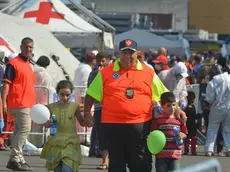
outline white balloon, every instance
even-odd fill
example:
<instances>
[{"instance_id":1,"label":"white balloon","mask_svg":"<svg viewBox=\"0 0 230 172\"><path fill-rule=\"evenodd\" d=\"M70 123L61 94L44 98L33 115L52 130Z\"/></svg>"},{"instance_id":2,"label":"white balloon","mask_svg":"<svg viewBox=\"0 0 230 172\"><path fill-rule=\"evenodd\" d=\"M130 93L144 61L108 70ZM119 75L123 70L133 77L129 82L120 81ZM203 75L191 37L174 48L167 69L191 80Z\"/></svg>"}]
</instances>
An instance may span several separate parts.
<instances>
[{"instance_id":1,"label":"white balloon","mask_svg":"<svg viewBox=\"0 0 230 172\"><path fill-rule=\"evenodd\" d=\"M33 106L30 111L30 116L32 121L38 124L44 124L49 120L50 116L50 112L48 108L44 105L40 104L37 104Z\"/></svg>"}]
</instances>

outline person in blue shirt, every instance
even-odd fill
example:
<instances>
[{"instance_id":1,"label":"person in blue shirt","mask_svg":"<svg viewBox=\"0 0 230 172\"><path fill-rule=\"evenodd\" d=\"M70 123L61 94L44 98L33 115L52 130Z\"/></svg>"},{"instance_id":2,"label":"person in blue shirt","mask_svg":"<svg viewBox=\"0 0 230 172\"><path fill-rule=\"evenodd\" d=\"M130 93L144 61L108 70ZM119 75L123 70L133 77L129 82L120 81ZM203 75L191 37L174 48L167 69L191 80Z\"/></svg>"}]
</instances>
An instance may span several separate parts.
<instances>
[{"instance_id":1,"label":"person in blue shirt","mask_svg":"<svg viewBox=\"0 0 230 172\"><path fill-rule=\"evenodd\" d=\"M97 157L101 155L102 157L102 164L97 167L99 169L104 170L108 168L108 145L107 140L105 137L104 129L103 128L101 122L101 112L102 106L100 102L96 101L94 103L94 114L95 124L93 127L91 135L91 146L89 156L91 156L96 155ZM109 65L110 60L109 56L105 55L103 52L99 52L96 56L96 65L93 69L89 76L88 81L88 86L90 85L98 73L98 71ZM99 146L99 150L98 151L98 146Z\"/></svg>"}]
</instances>

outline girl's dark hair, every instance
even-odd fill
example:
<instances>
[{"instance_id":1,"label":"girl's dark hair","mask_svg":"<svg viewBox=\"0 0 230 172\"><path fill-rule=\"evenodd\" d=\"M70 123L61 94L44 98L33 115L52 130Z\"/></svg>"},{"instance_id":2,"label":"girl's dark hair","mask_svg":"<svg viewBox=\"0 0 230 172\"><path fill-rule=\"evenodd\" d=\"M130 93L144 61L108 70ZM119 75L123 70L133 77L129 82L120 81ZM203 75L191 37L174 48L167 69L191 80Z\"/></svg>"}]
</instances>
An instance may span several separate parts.
<instances>
[{"instance_id":1,"label":"girl's dark hair","mask_svg":"<svg viewBox=\"0 0 230 172\"><path fill-rule=\"evenodd\" d=\"M66 80L63 80L61 81L57 84L56 91L58 94L61 89L66 89L66 88L71 90L71 92L72 92L74 88L72 83L70 81Z\"/></svg>"},{"instance_id":2,"label":"girl's dark hair","mask_svg":"<svg viewBox=\"0 0 230 172\"><path fill-rule=\"evenodd\" d=\"M176 100L175 95L171 92L166 92L162 94L161 97L161 104L164 105L167 103L172 103L176 102Z\"/></svg>"}]
</instances>

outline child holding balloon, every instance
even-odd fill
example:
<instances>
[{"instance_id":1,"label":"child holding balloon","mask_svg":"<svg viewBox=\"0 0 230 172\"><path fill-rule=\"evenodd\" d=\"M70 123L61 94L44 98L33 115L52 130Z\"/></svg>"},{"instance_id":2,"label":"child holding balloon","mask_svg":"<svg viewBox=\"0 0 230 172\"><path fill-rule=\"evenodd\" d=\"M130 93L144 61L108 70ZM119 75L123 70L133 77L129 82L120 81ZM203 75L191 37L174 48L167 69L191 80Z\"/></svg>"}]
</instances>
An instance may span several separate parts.
<instances>
[{"instance_id":1,"label":"child holding balloon","mask_svg":"<svg viewBox=\"0 0 230 172\"><path fill-rule=\"evenodd\" d=\"M175 97L173 93L171 92L166 92L161 95L161 105L164 111L163 113L157 116L153 119L152 126L152 130L159 130L163 132L166 137L166 143L164 147L160 152L155 155L156 159L155 163L155 167L157 172L166 172L176 170L180 168L180 164L179 159L181 158L182 150L182 145L178 146L177 140L185 139L186 137L187 131L187 127L174 117L174 113L176 110L178 106L177 106ZM180 131L177 137L177 139L174 135L175 126Z\"/></svg>"},{"instance_id":2,"label":"child holding balloon","mask_svg":"<svg viewBox=\"0 0 230 172\"><path fill-rule=\"evenodd\" d=\"M44 146L40 157L46 160L46 168L55 172L60 172L64 171L73 172L79 172L79 166L81 163L81 153L80 142L79 138L76 133L76 119L78 120L81 126L84 126L84 120L81 115L79 105L73 102L70 102L69 99L74 89L72 83L66 80L58 82L56 90L59 100L55 103L47 105L51 113L51 114L55 114L56 118L56 122L57 132L56 136L49 137L47 142ZM52 125L53 121L49 120L47 124L48 126Z\"/></svg>"}]
</instances>

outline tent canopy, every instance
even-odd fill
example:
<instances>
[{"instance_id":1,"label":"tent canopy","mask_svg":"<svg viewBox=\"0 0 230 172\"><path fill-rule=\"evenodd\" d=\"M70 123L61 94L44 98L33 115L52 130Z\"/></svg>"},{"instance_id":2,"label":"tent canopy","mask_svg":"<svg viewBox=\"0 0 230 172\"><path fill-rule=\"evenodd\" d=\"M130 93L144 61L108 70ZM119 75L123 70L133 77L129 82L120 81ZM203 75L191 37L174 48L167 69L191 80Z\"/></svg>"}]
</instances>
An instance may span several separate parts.
<instances>
[{"instance_id":1,"label":"tent canopy","mask_svg":"<svg viewBox=\"0 0 230 172\"><path fill-rule=\"evenodd\" d=\"M64 45L70 48L74 47L91 48L98 48L101 35L100 34L102 31L89 23L76 14L71 10L64 4L59 0L36 0L31 5L27 5L26 7L19 11L15 10L12 14L22 19L24 19L41 24L54 34L57 39Z\"/></svg>"},{"instance_id":2,"label":"tent canopy","mask_svg":"<svg viewBox=\"0 0 230 172\"><path fill-rule=\"evenodd\" d=\"M81 16L73 11L63 3L59 0L37 0L32 3L28 3L29 0L16 1L18 2L13 3L1 10L1 12L12 15L41 24L54 34L57 39L64 45L69 48L104 49L114 49L113 38L113 33L105 33L108 32L107 27L111 25L109 25L83 6L71 0L65 0L70 2L74 8L81 11ZM115 29L110 27L110 31ZM88 22L91 21L94 25ZM87 18L84 18L86 14ZM82 16L83 13L84 19Z\"/></svg>"},{"instance_id":3,"label":"tent canopy","mask_svg":"<svg viewBox=\"0 0 230 172\"><path fill-rule=\"evenodd\" d=\"M164 37L153 34L145 30L137 29L132 29L132 30L119 34L115 36L115 43L116 51L117 51L119 46L119 42L125 39L131 39L137 42L138 46L138 49L140 49L144 51L148 51L149 49L154 48L159 49L157 48L163 47L167 48L170 54L174 54L179 55L184 54L184 51L180 44L174 42L164 38Z\"/></svg>"},{"instance_id":4,"label":"tent canopy","mask_svg":"<svg viewBox=\"0 0 230 172\"><path fill-rule=\"evenodd\" d=\"M79 34L88 33L100 33L101 31L81 18L67 7L59 0L37 0L31 5L30 5L19 12L14 14L14 15L23 19L26 19L43 25L49 30L52 32L56 32L77 33L81 33Z\"/></svg>"},{"instance_id":5,"label":"tent canopy","mask_svg":"<svg viewBox=\"0 0 230 172\"><path fill-rule=\"evenodd\" d=\"M0 14L0 19L1 23L0 32L2 37L9 46L10 44L11 49L17 53L21 52L20 51L20 46L21 40L25 37L31 37L34 41L35 45L34 52L35 55L33 59L36 61L41 55L45 55L50 58L51 64L48 68L49 73L52 75L57 82L65 78L61 69L57 65L50 57L53 54L60 57L59 64L60 62L70 77L70 79L73 79L75 70L78 68L79 62L60 42L46 29L42 26L38 24L29 21L14 17L1 13ZM0 46L1 47L6 47L4 45ZM1 44L1 40L0 43Z\"/></svg>"}]
</instances>

